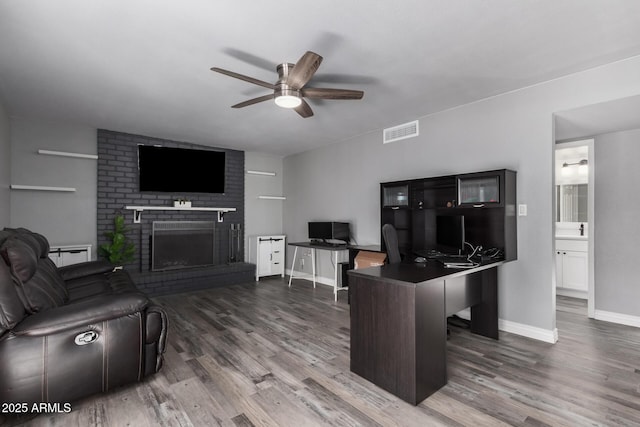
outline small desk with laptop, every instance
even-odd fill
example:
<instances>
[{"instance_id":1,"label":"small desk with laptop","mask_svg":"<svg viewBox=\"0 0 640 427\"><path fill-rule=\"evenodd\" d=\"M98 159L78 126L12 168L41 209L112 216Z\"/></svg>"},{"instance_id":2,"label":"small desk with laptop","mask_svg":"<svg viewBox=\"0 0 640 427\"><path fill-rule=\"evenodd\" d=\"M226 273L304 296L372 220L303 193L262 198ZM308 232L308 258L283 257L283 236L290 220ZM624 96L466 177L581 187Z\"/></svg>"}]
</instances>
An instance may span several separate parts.
<instances>
[{"instance_id":1,"label":"small desk with laptop","mask_svg":"<svg viewBox=\"0 0 640 427\"><path fill-rule=\"evenodd\" d=\"M346 266L346 270L354 267L354 256L361 250L371 250L380 252L380 248L375 249L349 244L351 240L350 224L346 222L324 221L312 221L308 223L308 235L309 241L288 243L294 247L294 253L290 271L289 286L290 287L295 273L295 269L299 248L311 249L312 277L314 289L316 286L316 250L329 251L331 253L334 272L333 283L334 300L337 301L339 291L344 291L348 290L344 282L340 287L339 272L339 257L347 251L349 252L349 260ZM298 278L305 278L309 276L298 276Z\"/></svg>"},{"instance_id":2,"label":"small desk with laptop","mask_svg":"<svg viewBox=\"0 0 640 427\"><path fill-rule=\"evenodd\" d=\"M292 260L288 286L290 287L295 274L295 267L299 248L311 249L312 277L313 287L316 287L317 272L316 269L316 250L329 251L331 253L334 270L333 284L334 300L337 301L339 291L349 291L346 283L340 283L339 274L340 257L345 251L349 251L348 269L354 268L355 258L360 251L373 252L381 253L380 246L363 246L343 244L338 244L310 241L308 242L291 242L287 244L294 247L294 254ZM296 278L308 278L303 275Z\"/></svg>"},{"instance_id":3,"label":"small desk with laptop","mask_svg":"<svg viewBox=\"0 0 640 427\"><path fill-rule=\"evenodd\" d=\"M318 242L313 242L296 242L288 243L288 245L294 247L294 253L291 265L289 281L288 285L290 288L295 272L295 267L299 248L304 248L311 249L312 277L313 287L316 288L316 250L330 251L333 258L334 272L334 280L333 284L334 300L337 301L339 291L347 290L349 288L343 288L339 286L338 275L339 255L343 252L349 250L347 244L333 244ZM303 278L307 276L299 276Z\"/></svg>"}]
</instances>

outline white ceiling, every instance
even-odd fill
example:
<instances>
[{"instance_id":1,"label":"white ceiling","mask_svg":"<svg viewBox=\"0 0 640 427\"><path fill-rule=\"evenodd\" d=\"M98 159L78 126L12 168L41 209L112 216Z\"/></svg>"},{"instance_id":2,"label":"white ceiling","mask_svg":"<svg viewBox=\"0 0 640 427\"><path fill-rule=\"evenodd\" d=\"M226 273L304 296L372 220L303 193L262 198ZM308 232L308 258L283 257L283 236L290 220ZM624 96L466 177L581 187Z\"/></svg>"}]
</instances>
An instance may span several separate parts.
<instances>
[{"instance_id":1,"label":"white ceiling","mask_svg":"<svg viewBox=\"0 0 640 427\"><path fill-rule=\"evenodd\" d=\"M319 1L281 0L275 3L241 0L28 0L0 0L0 96L10 115L75 123L101 128L252 151L288 155L416 119L421 116L607 63L640 54L640 1L634 0L487 0ZM313 50L325 58L310 86L361 89L366 93L361 101L309 101L316 115L306 120L267 101L241 109L230 109L233 104L268 93L267 89L209 71L213 65L271 82L277 80L275 65L280 62L294 62L307 50Z\"/></svg>"}]
</instances>

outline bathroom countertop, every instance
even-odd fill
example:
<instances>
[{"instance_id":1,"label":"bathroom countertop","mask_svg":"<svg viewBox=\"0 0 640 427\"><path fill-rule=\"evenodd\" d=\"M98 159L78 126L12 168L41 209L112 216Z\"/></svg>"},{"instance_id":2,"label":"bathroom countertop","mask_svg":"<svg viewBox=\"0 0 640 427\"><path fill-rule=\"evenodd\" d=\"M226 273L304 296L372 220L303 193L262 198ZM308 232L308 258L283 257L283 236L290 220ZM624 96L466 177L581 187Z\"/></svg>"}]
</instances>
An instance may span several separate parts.
<instances>
[{"instance_id":1,"label":"bathroom countertop","mask_svg":"<svg viewBox=\"0 0 640 427\"><path fill-rule=\"evenodd\" d=\"M556 234L555 238L557 239L564 240L575 240L588 241L588 236L572 235Z\"/></svg>"}]
</instances>

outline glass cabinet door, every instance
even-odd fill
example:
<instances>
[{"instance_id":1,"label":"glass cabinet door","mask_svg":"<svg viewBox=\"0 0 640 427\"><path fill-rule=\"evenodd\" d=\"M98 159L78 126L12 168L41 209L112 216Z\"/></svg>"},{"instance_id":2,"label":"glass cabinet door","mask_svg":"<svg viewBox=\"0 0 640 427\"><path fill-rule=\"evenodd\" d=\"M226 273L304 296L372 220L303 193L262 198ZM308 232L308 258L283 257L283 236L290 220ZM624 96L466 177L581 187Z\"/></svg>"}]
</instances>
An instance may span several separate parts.
<instances>
[{"instance_id":1,"label":"glass cabinet door","mask_svg":"<svg viewBox=\"0 0 640 427\"><path fill-rule=\"evenodd\" d=\"M487 175L483 176L459 178L458 185L459 205L482 204L488 203L495 204L500 204L500 182L499 175Z\"/></svg>"},{"instance_id":2,"label":"glass cabinet door","mask_svg":"<svg viewBox=\"0 0 640 427\"><path fill-rule=\"evenodd\" d=\"M409 207L409 188L408 184L403 184L401 185L395 185L383 186L383 207Z\"/></svg>"}]
</instances>

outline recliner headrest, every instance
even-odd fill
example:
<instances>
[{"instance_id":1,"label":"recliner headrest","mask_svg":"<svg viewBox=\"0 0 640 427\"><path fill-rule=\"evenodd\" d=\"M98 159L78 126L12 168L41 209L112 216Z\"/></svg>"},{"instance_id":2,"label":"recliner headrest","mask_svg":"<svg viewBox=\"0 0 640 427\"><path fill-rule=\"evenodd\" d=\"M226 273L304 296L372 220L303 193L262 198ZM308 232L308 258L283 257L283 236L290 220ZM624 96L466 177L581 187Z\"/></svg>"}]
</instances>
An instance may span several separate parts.
<instances>
[{"instance_id":1,"label":"recliner headrest","mask_svg":"<svg viewBox=\"0 0 640 427\"><path fill-rule=\"evenodd\" d=\"M6 226L0 235L0 244L2 244L2 235L11 236L17 236L30 245L39 258L46 258L48 255L50 247L48 241L45 236L31 231L25 228L8 228Z\"/></svg>"},{"instance_id":2,"label":"recliner headrest","mask_svg":"<svg viewBox=\"0 0 640 427\"><path fill-rule=\"evenodd\" d=\"M38 257L32 246L17 236L12 236L3 243L0 249L0 253L5 262L10 268L11 272L20 282L24 283L31 279L35 273L37 268L37 263Z\"/></svg>"}]
</instances>

